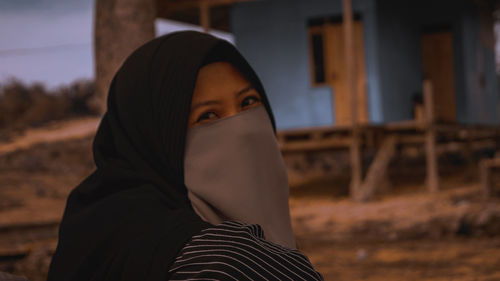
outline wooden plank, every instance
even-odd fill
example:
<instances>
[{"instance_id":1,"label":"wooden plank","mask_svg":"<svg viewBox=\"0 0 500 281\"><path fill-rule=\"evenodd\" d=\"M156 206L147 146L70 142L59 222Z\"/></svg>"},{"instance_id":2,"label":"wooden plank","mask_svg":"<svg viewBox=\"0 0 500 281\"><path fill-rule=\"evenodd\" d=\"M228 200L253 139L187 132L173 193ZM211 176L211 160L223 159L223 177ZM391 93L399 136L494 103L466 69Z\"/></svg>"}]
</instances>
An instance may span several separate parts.
<instances>
[{"instance_id":1,"label":"wooden plank","mask_svg":"<svg viewBox=\"0 0 500 281\"><path fill-rule=\"evenodd\" d=\"M479 142L482 147L495 147L495 142L500 134L498 127L490 126L458 125L459 124L440 125L432 122L428 124L427 120L424 124L413 122L390 123L383 125L359 125L358 128L360 141L359 145L379 146L386 135L391 134L397 134L399 143L403 145L423 145L427 148L428 128L432 127L435 136L429 138L434 139L438 136L442 140L443 144L439 146L434 143L436 155L442 149L438 149L447 143L456 142L461 147L464 142L471 142L472 150L477 149ZM352 138L352 126L323 126L321 127L304 127L296 129L291 129L281 130L277 132L277 138L284 151L299 151L302 149L310 151L350 147L350 141Z\"/></svg>"},{"instance_id":2,"label":"wooden plank","mask_svg":"<svg viewBox=\"0 0 500 281\"><path fill-rule=\"evenodd\" d=\"M347 75L344 57L345 57L345 39L343 35L344 32L342 24L327 23L324 27L324 37L325 45L324 49L325 67L325 78L332 88L333 100L332 106L336 125L350 125L349 104L349 99L347 85Z\"/></svg>"},{"instance_id":3,"label":"wooden plank","mask_svg":"<svg viewBox=\"0 0 500 281\"><path fill-rule=\"evenodd\" d=\"M391 122L384 124L384 128L392 130L415 130L421 128L421 124L420 123L415 121L416 120L410 120L406 121L401 121Z\"/></svg>"},{"instance_id":4,"label":"wooden plank","mask_svg":"<svg viewBox=\"0 0 500 281\"><path fill-rule=\"evenodd\" d=\"M426 140L424 135L419 134L417 135L399 135L398 138L398 142L402 144L408 145L412 145L419 144L420 146L424 144Z\"/></svg>"},{"instance_id":5,"label":"wooden plank","mask_svg":"<svg viewBox=\"0 0 500 281\"><path fill-rule=\"evenodd\" d=\"M333 105L335 116L335 125L352 125L352 117L350 105L350 85L349 70L346 66L346 59L350 52L354 58L353 65L355 74L354 81L354 91L356 95L356 99L357 119L359 123L368 123L367 95L366 94L366 78L363 33L363 26L361 21L352 21L352 49L346 50L346 32L344 24L329 23L324 26L324 30L325 52L324 56L325 60L325 77L327 84L331 85L333 92Z\"/></svg>"},{"instance_id":6,"label":"wooden plank","mask_svg":"<svg viewBox=\"0 0 500 281\"><path fill-rule=\"evenodd\" d=\"M288 142L280 143L280 150L285 153L286 152L311 151L315 151L331 149L340 148L349 148L351 144L351 138L332 138L330 139L321 140L315 141L300 141Z\"/></svg>"},{"instance_id":7,"label":"wooden plank","mask_svg":"<svg viewBox=\"0 0 500 281\"><path fill-rule=\"evenodd\" d=\"M384 179L386 175L387 169L391 160L394 156L397 138L393 135L388 135L384 140L381 146L377 152L375 157L369 168L366 178L363 182L359 191L357 201L365 202L371 200L373 196Z\"/></svg>"}]
</instances>

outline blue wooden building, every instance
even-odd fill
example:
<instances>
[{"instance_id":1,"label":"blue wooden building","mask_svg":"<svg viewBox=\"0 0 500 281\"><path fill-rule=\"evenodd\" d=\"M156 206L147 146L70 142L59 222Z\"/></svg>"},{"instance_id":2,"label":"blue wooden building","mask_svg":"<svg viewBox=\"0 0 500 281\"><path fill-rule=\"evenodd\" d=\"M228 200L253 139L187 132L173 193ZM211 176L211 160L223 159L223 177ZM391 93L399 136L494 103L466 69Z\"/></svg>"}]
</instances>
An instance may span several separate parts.
<instances>
[{"instance_id":1,"label":"blue wooden building","mask_svg":"<svg viewBox=\"0 0 500 281\"><path fill-rule=\"evenodd\" d=\"M352 198L359 201L369 200L382 182L397 147L418 147L426 156L426 186L431 193L439 190L438 149L444 150L446 143L460 142L464 151L470 151L472 143L488 138L492 149L497 151L500 143L500 109L499 77L496 66L494 24L499 18L500 1L490 0L265 0L258 1L230 0L203 0L198 3L226 4L226 10L215 12L200 7L201 23L208 29L210 13L215 15L214 26L224 28L233 34L237 46L260 76L268 93L280 131L278 135L282 152L289 167L289 175L293 175L295 170L307 170L309 161L303 157L322 151L349 148L351 174L350 193ZM364 151L378 151L368 167L363 167ZM347 75L353 66L355 75ZM351 126L354 115L357 126ZM346 12L350 20L342 19ZM320 163L328 158L322 155ZM224 13L229 20L224 23Z\"/></svg>"},{"instance_id":2,"label":"blue wooden building","mask_svg":"<svg viewBox=\"0 0 500 281\"><path fill-rule=\"evenodd\" d=\"M105 49L119 41L123 52L111 59L106 55L96 56L97 65L107 66L107 73L112 74L127 54L126 50L134 50L140 43L130 41L130 32L144 31L140 41L152 38L155 19L160 18L198 25L206 31L213 29L231 32L239 49L258 73L267 91L276 117L280 147L292 175L294 170L303 171L314 165L309 156L317 154L318 164L326 163L325 151L349 150L350 178L350 194L356 200L365 201L371 197L383 180L397 148L417 149L417 155L426 154L426 187L433 192L439 190L439 158L443 151L458 147L470 156L476 147L500 151L499 77L495 63L495 46L494 23L500 22L500 0L212 0L134 0L147 15L147 20L141 18L131 19L127 13L118 12L98 13L95 21L114 26L106 29L98 28L102 54L110 54ZM106 86L106 75L98 75L96 79ZM374 155L370 161L366 156ZM115 28L123 23L123 28Z\"/></svg>"},{"instance_id":3,"label":"blue wooden building","mask_svg":"<svg viewBox=\"0 0 500 281\"><path fill-rule=\"evenodd\" d=\"M493 27L493 12L495 3L485 1L463 0L417 0L413 1L383 0L353 0L354 23L354 51L356 56L358 102L358 120L365 123L387 123L415 119L415 105L421 97L423 79L431 79L434 90L434 105L437 121L449 123L472 124L499 124L499 80L496 72ZM260 75L272 103L279 128L290 128L325 125L341 125L350 123L349 99L345 90L344 59L342 24L342 0L268 0L235 3L230 10L230 31L234 34L237 46Z\"/></svg>"}]
</instances>

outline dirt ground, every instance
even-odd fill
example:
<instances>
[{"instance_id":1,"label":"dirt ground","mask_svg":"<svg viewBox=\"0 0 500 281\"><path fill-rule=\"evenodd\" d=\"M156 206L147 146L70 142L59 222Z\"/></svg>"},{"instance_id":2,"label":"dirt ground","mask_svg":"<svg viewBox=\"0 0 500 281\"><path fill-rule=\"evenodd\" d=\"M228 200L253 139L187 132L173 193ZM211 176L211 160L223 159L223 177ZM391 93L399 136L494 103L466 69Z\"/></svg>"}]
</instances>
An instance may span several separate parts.
<instances>
[{"instance_id":1,"label":"dirt ground","mask_svg":"<svg viewBox=\"0 0 500 281\"><path fill-rule=\"evenodd\" d=\"M498 201L482 202L479 198L477 185L471 185L433 195L419 193L390 196L375 202L363 204L354 203L345 198L328 198L320 192L314 196L292 196L291 201L291 210L295 229L301 250L307 254L318 271L322 273L326 280L493 280L500 280L500 205Z\"/></svg>"},{"instance_id":2,"label":"dirt ground","mask_svg":"<svg viewBox=\"0 0 500 281\"><path fill-rule=\"evenodd\" d=\"M372 281L393 280L431 280L435 281L454 280L500 280L500 238L450 238L448 239L420 239L404 241L385 242L377 241L356 241L352 239L344 241L338 241L318 240L303 244L303 250L310 258L316 269L323 274L325 280L368 280Z\"/></svg>"},{"instance_id":3,"label":"dirt ground","mask_svg":"<svg viewBox=\"0 0 500 281\"><path fill-rule=\"evenodd\" d=\"M476 180L463 180L463 172L458 170L443 179L443 191L436 194L428 194L420 182L402 185L395 181L394 190L378 196L375 201L364 204L351 202L339 189L345 189L346 180L329 179L292 189L290 202L294 229L301 250L308 255L315 268L328 280L500 280L500 203L498 199L482 200ZM57 224L62 214L68 192L94 169L91 151L92 137L79 137L47 143L34 144L0 155L0 270L26 276L33 281L44 280L57 237Z\"/></svg>"}]
</instances>

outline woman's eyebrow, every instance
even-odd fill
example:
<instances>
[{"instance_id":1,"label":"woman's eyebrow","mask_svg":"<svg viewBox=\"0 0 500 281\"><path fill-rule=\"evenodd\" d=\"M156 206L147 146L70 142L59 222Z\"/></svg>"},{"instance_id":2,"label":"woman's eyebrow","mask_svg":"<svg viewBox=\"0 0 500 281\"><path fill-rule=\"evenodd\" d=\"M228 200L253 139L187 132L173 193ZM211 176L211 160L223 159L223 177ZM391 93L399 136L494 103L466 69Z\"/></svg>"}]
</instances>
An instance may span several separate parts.
<instances>
[{"instance_id":1,"label":"woman's eyebrow","mask_svg":"<svg viewBox=\"0 0 500 281\"><path fill-rule=\"evenodd\" d=\"M191 110L193 111L202 106L218 104L221 104L221 102L216 100L209 100L207 101L199 102L194 105Z\"/></svg>"},{"instance_id":2,"label":"woman's eyebrow","mask_svg":"<svg viewBox=\"0 0 500 281\"><path fill-rule=\"evenodd\" d=\"M255 88L251 85L250 85L246 87L236 93L236 97L238 97Z\"/></svg>"}]
</instances>

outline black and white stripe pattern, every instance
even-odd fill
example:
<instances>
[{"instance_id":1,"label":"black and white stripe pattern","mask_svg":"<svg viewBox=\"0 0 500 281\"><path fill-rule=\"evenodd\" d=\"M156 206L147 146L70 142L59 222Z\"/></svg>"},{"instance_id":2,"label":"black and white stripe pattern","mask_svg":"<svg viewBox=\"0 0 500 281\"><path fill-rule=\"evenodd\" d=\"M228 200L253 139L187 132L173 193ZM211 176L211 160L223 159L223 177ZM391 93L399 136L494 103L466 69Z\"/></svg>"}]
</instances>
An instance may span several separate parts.
<instances>
[{"instance_id":1,"label":"black and white stripe pattern","mask_svg":"<svg viewBox=\"0 0 500 281\"><path fill-rule=\"evenodd\" d=\"M232 221L227 221L223 223L203 231L198 235L192 237L191 241L182 249L170 270L172 280L305 280L323 280L322 276L314 270L308 258L296 250L292 250L270 242L264 239L263 229L258 225L248 225Z\"/></svg>"}]
</instances>

